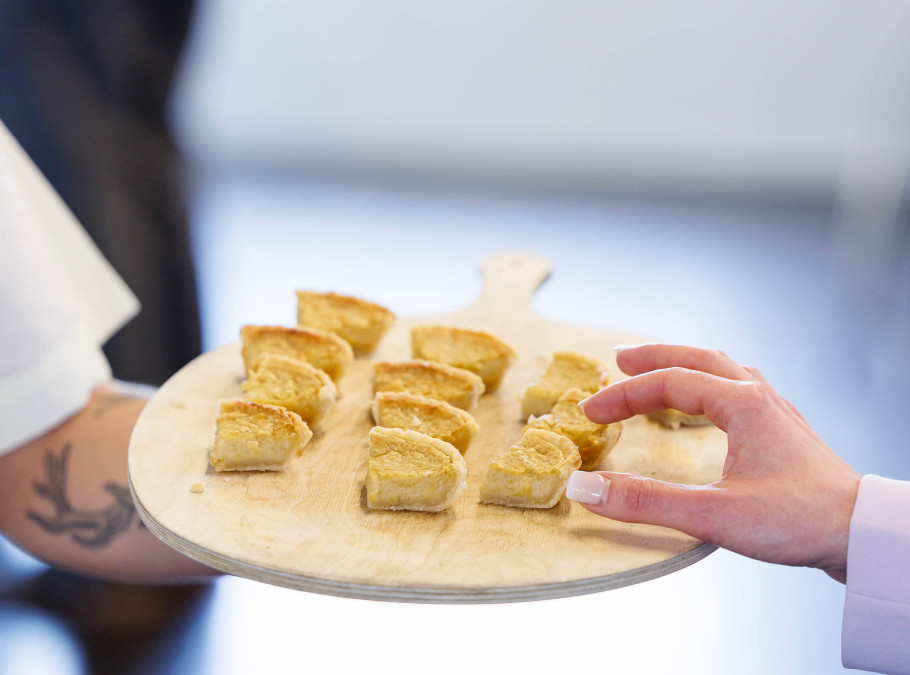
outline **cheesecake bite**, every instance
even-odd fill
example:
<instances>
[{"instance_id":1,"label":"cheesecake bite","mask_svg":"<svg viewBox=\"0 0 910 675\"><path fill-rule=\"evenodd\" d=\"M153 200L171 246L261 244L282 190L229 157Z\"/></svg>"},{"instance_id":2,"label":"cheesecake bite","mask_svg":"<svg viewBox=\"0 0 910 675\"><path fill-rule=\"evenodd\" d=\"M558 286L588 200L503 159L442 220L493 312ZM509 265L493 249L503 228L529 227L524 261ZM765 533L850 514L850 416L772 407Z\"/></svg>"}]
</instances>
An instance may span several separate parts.
<instances>
[{"instance_id":1,"label":"cheesecake bite","mask_svg":"<svg viewBox=\"0 0 910 675\"><path fill-rule=\"evenodd\" d=\"M414 430L449 443L464 454L479 430L479 426L470 414L444 401L404 392L386 392L376 393L372 408L372 413L376 425L382 427Z\"/></svg>"},{"instance_id":2,"label":"cheesecake bite","mask_svg":"<svg viewBox=\"0 0 910 675\"><path fill-rule=\"evenodd\" d=\"M245 400L280 406L296 413L310 426L315 425L334 404L337 392L336 387L326 372L300 360L273 352L266 352L259 359L242 386Z\"/></svg>"},{"instance_id":3,"label":"cheesecake bite","mask_svg":"<svg viewBox=\"0 0 910 675\"><path fill-rule=\"evenodd\" d=\"M469 410L476 406L479 397L484 391L483 381L478 375L466 370L427 360L415 359L410 361L396 362L381 362L374 364L374 393L386 391L410 393L444 401L464 410Z\"/></svg>"},{"instance_id":4,"label":"cheesecake bite","mask_svg":"<svg viewBox=\"0 0 910 675\"><path fill-rule=\"evenodd\" d=\"M580 467L581 459L577 448L574 443L564 436L545 429L529 428L524 431L520 440L506 453L492 458L480 494L481 502L520 507L549 508L557 504L564 494L571 473Z\"/></svg>"},{"instance_id":5,"label":"cheesecake bite","mask_svg":"<svg viewBox=\"0 0 910 675\"><path fill-rule=\"evenodd\" d=\"M429 360L468 370L480 376L484 383L486 391L491 392L497 389L506 370L516 357L513 349L492 335L483 332L454 327L433 325L413 327L411 331L412 357Z\"/></svg>"},{"instance_id":6,"label":"cheesecake bite","mask_svg":"<svg viewBox=\"0 0 910 675\"><path fill-rule=\"evenodd\" d=\"M353 360L353 350L347 342L334 333L315 328L245 325L241 330L244 362L248 373L255 368L264 353L277 353L307 362L313 366L326 372L336 385Z\"/></svg>"},{"instance_id":7,"label":"cheesecake bite","mask_svg":"<svg viewBox=\"0 0 910 675\"><path fill-rule=\"evenodd\" d=\"M530 418L525 429L544 429L565 436L577 446L581 459L581 469L586 471L596 469L618 441L622 431L622 423L605 424L597 424L588 419L578 403L588 397L589 393L573 387L564 393L559 399L548 414Z\"/></svg>"},{"instance_id":8,"label":"cheesecake bite","mask_svg":"<svg viewBox=\"0 0 910 675\"><path fill-rule=\"evenodd\" d=\"M297 291L297 324L334 332L347 341L357 353L368 353L373 351L395 320L395 315L385 307L356 297L341 295L332 292L322 293L307 291Z\"/></svg>"},{"instance_id":9,"label":"cheesecake bite","mask_svg":"<svg viewBox=\"0 0 910 675\"><path fill-rule=\"evenodd\" d=\"M563 394L569 389L577 388L591 394L606 386L609 382L609 375L606 366L596 359L570 351L555 352L552 360L542 374L529 384L521 399L523 420L532 415L540 416L548 413Z\"/></svg>"},{"instance_id":10,"label":"cheesecake bite","mask_svg":"<svg viewBox=\"0 0 910 675\"><path fill-rule=\"evenodd\" d=\"M441 511L455 502L466 488L467 469L464 458L451 444L413 430L373 427L369 437L370 447L366 478L367 506L372 509L428 511Z\"/></svg>"},{"instance_id":11,"label":"cheesecake bite","mask_svg":"<svg viewBox=\"0 0 910 675\"><path fill-rule=\"evenodd\" d=\"M300 416L281 407L240 400L222 400L219 415L216 420L215 439L210 455L210 461L215 471L277 471L282 469L294 458L302 454L304 447L312 437L312 433Z\"/></svg>"}]
</instances>

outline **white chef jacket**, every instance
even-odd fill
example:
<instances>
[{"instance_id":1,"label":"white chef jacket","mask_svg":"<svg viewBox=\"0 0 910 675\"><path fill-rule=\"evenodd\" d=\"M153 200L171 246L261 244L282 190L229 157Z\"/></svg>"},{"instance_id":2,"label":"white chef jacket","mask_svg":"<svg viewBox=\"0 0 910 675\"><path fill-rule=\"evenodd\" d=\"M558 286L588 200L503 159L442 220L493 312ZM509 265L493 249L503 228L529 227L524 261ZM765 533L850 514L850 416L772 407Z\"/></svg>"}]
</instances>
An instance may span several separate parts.
<instances>
[{"instance_id":1,"label":"white chef jacket","mask_svg":"<svg viewBox=\"0 0 910 675\"><path fill-rule=\"evenodd\" d=\"M110 378L110 369L100 346L139 311L139 302L94 245L76 219L4 125L0 121L0 455L48 431L84 407L93 389Z\"/></svg>"}]
</instances>

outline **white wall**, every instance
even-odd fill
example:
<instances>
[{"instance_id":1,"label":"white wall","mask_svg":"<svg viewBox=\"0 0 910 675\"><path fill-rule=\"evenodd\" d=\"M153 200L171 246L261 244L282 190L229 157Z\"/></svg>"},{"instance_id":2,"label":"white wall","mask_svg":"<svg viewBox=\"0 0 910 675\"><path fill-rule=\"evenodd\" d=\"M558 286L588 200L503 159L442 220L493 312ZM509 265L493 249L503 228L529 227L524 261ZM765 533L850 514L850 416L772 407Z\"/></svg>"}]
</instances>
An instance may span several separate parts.
<instances>
[{"instance_id":1,"label":"white wall","mask_svg":"<svg viewBox=\"0 0 910 675\"><path fill-rule=\"evenodd\" d=\"M208 0L202 3L176 102L177 123L183 148L202 165L302 167L315 170L457 174L623 186L643 183L695 190L827 194L835 188L845 143L858 137L862 144L905 151L910 133L910 31L908 4L891 0L845 3L730 0L724 4L707 0L634 2L573 0L551 3L534 0L466 0L456 3L430 3L414 0L308 2L283 0Z\"/></svg>"}]
</instances>

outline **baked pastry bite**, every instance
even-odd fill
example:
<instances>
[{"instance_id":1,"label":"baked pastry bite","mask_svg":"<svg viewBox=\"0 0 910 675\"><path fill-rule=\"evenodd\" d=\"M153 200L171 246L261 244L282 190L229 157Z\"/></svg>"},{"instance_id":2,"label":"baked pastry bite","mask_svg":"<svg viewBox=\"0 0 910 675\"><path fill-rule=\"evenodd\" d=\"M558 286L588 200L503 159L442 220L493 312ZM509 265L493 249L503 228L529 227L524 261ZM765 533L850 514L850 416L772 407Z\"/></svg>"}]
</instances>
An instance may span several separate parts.
<instances>
[{"instance_id":1,"label":"baked pastry bite","mask_svg":"<svg viewBox=\"0 0 910 675\"><path fill-rule=\"evenodd\" d=\"M359 353L368 353L374 350L395 319L395 315L388 309L375 303L355 297L336 294L331 292L323 293L304 291L297 291L297 318L298 324L334 332L344 339Z\"/></svg>"},{"instance_id":2,"label":"baked pastry bite","mask_svg":"<svg viewBox=\"0 0 910 675\"><path fill-rule=\"evenodd\" d=\"M483 381L478 375L466 370L426 360L415 359L410 361L394 362L379 362L374 364L374 394L382 391L405 392L445 401L464 410L470 410L476 405L479 397L484 391Z\"/></svg>"},{"instance_id":3,"label":"baked pastry bite","mask_svg":"<svg viewBox=\"0 0 910 675\"><path fill-rule=\"evenodd\" d=\"M471 371L481 377L488 392L494 391L499 385L506 370L516 357L513 349L495 337L487 333L455 327L433 325L431 326L417 326L411 329L412 353L413 357L442 363Z\"/></svg>"},{"instance_id":4,"label":"baked pastry bite","mask_svg":"<svg viewBox=\"0 0 910 675\"><path fill-rule=\"evenodd\" d=\"M529 428L524 431L520 440L507 453L494 457L490 462L480 494L481 502L520 507L549 508L557 504L564 495L570 475L581 466L581 457L575 444L565 436L543 429Z\"/></svg>"},{"instance_id":5,"label":"baked pastry bite","mask_svg":"<svg viewBox=\"0 0 910 675\"><path fill-rule=\"evenodd\" d=\"M565 436L577 446L581 459L581 469L588 471L596 468L618 442L622 431L622 422L603 425L595 423L588 419L578 403L588 397L590 393L574 387L562 395L548 414L538 417L531 416L525 428L545 429Z\"/></svg>"},{"instance_id":6,"label":"baked pastry bite","mask_svg":"<svg viewBox=\"0 0 910 675\"><path fill-rule=\"evenodd\" d=\"M413 430L385 428L376 426L371 430L369 439L370 447L366 478L367 504L369 508L378 509L426 511L442 511L456 501L466 488L467 468L464 458L451 444Z\"/></svg>"},{"instance_id":7,"label":"baked pastry bite","mask_svg":"<svg viewBox=\"0 0 910 675\"><path fill-rule=\"evenodd\" d=\"M609 375L606 366L596 359L570 351L555 352L552 360L542 374L529 384L521 399L523 420L532 415L539 416L548 413L562 395L571 388L578 388L591 395L609 384Z\"/></svg>"},{"instance_id":8,"label":"baked pastry bite","mask_svg":"<svg viewBox=\"0 0 910 675\"><path fill-rule=\"evenodd\" d=\"M304 361L326 372L336 385L353 360L353 351L350 344L332 332L302 326L294 327L246 325L241 328L241 338L243 345L243 356L247 373L254 369L258 361L264 353L275 352Z\"/></svg>"},{"instance_id":9,"label":"baked pastry bite","mask_svg":"<svg viewBox=\"0 0 910 675\"><path fill-rule=\"evenodd\" d=\"M373 417L377 426L390 428L411 429L449 443L464 454L479 430L479 426L470 414L444 401L404 392L381 391L375 395L372 410Z\"/></svg>"},{"instance_id":10,"label":"baked pastry bite","mask_svg":"<svg viewBox=\"0 0 910 675\"><path fill-rule=\"evenodd\" d=\"M215 471L277 471L282 469L294 458L300 456L313 434L300 416L281 407L241 400L228 399L221 402L220 413L216 420L215 439L210 455L210 461Z\"/></svg>"},{"instance_id":11,"label":"baked pastry bite","mask_svg":"<svg viewBox=\"0 0 910 675\"><path fill-rule=\"evenodd\" d=\"M710 425L710 420L704 415L691 415L683 413L674 409L668 409L645 414L648 420L655 422L668 429L676 430L682 427L694 427Z\"/></svg>"},{"instance_id":12,"label":"baked pastry bite","mask_svg":"<svg viewBox=\"0 0 910 675\"><path fill-rule=\"evenodd\" d=\"M326 372L298 359L273 352L266 352L260 357L242 385L245 400L280 406L296 413L310 426L315 425L335 402L337 393L336 387Z\"/></svg>"}]
</instances>

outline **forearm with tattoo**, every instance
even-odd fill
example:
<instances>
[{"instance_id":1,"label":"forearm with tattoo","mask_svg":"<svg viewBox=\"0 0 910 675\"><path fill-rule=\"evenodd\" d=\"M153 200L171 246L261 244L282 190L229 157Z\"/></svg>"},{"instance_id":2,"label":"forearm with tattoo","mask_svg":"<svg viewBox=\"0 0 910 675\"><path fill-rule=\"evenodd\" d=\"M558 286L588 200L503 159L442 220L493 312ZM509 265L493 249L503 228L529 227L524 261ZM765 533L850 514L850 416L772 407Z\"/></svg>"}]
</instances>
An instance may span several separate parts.
<instances>
[{"instance_id":1,"label":"forearm with tattoo","mask_svg":"<svg viewBox=\"0 0 910 675\"><path fill-rule=\"evenodd\" d=\"M177 553L159 541L140 523L128 488L127 461L129 440L134 424L147 400L148 390L113 383L96 389L87 407L46 434L0 457L0 531L25 550L53 565L98 577L142 582L182 581L212 574L211 570Z\"/></svg>"}]
</instances>

